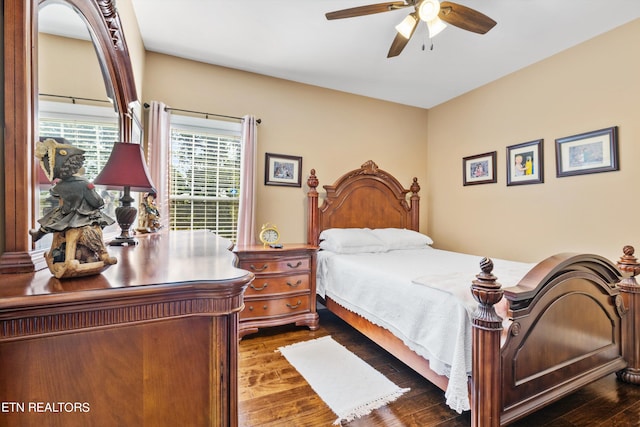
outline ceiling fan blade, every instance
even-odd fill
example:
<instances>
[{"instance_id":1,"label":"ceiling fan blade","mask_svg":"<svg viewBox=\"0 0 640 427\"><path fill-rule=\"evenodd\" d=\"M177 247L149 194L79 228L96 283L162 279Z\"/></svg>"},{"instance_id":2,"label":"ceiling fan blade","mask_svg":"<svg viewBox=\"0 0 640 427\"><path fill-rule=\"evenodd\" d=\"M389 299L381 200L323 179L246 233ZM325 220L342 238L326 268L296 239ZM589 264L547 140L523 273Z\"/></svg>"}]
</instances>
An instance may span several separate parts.
<instances>
[{"instance_id":1,"label":"ceiling fan blade","mask_svg":"<svg viewBox=\"0 0 640 427\"><path fill-rule=\"evenodd\" d=\"M496 25L496 21L481 13L473 9L451 2L444 1L440 3L440 7L439 18L446 22L459 28L481 34L485 34Z\"/></svg>"},{"instance_id":2,"label":"ceiling fan blade","mask_svg":"<svg viewBox=\"0 0 640 427\"><path fill-rule=\"evenodd\" d=\"M403 50L413 35L419 23L419 19L415 18L414 23L408 38L405 37L398 31L393 41L388 53L387 58L398 56Z\"/></svg>"},{"instance_id":3,"label":"ceiling fan blade","mask_svg":"<svg viewBox=\"0 0 640 427\"><path fill-rule=\"evenodd\" d=\"M410 6L411 5L401 1L395 1L393 2L381 3L362 6L345 9L327 13L325 15L328 20L347 18L379 13L385 12Z\"/></svg>"}]
</instances>

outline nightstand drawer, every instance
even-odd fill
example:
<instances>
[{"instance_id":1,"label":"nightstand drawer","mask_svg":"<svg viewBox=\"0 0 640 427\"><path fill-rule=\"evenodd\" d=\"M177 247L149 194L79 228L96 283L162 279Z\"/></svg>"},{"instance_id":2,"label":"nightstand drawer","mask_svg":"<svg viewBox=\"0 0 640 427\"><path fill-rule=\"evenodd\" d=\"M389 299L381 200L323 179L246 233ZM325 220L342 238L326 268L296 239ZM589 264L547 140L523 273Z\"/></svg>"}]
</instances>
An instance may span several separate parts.
<instances>
[{"instance_id":1,"label":"nightstand drawer","mask_svg":"<svg viewBox=\"0 0 640 427\"><path fill-rule=\"evenodd\" d=\"M310 282L309 273L304 274L276 277L267 277L257 276L249 286L245 292L245 296L255 296L277 294L304 291L310 290Z\"/></svg>"},{"instance_id":2,"label":"nightstand drawer","mask_svg":"<svg viewBox=\"0 0 640 427\"><path fill-rule=\"evenodd\" d=\"M288 273L294 273L297 271L306 271L310 270L310 257L295 257L297 258L275 259L265 259L241 260L239 264L239 268L247 270L255 274Z\"/></svg>"},{"instance_id":3,"label":"nightstand drawer","mask_svg":"<svg viewBox=\"0 0 640 427\"><path fill-rule=\"evenodd\" d=\"M286 315L309 311L309 303L310 299L308 295L301 295L288 298L273 299L245 300L245 307L240 313L240 319L259 318Z\"/></svg>"}]
</instances>

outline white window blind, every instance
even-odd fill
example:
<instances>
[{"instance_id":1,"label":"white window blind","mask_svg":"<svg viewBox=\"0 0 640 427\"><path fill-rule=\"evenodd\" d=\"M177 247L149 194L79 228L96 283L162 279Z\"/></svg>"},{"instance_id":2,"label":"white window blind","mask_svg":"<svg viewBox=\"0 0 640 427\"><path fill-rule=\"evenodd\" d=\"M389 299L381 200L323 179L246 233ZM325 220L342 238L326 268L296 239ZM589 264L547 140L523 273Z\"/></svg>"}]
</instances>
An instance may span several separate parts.
<instances>
[{"instance_id":1,"label":"white window blind","mask_svg":"<svg viewBox=\"0 0 640 427\"><path fill-rule=\"evenodd\" d=\"M170 227L174 230L193 229L204 229L211 230L224 237L235 240L236 236L240 181L240 162L241 156L240 125L236 123L221 122L214 120L197 119L181 116L173 115L171 129Z\"/></svg>"},{"instance_id":2,"label":"white window blind","mask_svg":"<svg viewBox=\"0 0 640 427\"><path fill-rule=\"evenodd\" d=\"M84 158L85 177L92 182L105 165L110 155L113 146L119 135L119 127L112 107L105 108L83 105L46 102L41 101L39 116L39 137L63 137L71 144L85 151Z\"/></svg>"}]
</instances>

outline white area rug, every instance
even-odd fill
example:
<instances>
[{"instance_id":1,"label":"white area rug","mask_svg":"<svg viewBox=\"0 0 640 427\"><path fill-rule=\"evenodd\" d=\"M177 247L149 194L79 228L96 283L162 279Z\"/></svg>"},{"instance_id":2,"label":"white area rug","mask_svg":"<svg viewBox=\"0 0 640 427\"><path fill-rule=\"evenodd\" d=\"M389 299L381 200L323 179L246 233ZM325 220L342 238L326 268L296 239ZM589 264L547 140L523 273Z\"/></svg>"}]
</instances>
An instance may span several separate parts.
<instances>
[{"instance_id":1,"label":"white area rug","mask_svg":"<svg viewBox=\"0 0 640 427\"><path fill-rule=\"evenodd\" d=\"M342 421L350 421L358 417L362 416L395 400L410 389L406 388L400 388L379 372L328 336L306 341L278 348L283 355L298 371L314 390L338 417L333 425L338 425Z\"/></svg>"}]
</instances>

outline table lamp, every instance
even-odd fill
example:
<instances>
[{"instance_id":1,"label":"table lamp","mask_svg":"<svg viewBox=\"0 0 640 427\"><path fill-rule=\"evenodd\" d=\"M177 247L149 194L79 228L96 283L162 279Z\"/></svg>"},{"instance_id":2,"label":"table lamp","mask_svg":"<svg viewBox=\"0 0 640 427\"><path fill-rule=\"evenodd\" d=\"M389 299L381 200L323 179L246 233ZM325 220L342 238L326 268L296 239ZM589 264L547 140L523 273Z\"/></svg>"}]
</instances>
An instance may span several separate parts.
<instances>
[{"instance_id":1,"label":"table lamp","mask_svg":"<svg viewBox=\"0 0 640 427\"><path fill-rule=\"evenodd\" d=\"M108 244L113 246L134 245L138 243L130 229L136 218L137 210L131 203L135 200L130 196L130 191L144 192L155 191L148 170L140 144L116 142L105 166L93 182L96 185L101 185L110 190L119 190L124 188L124 193L120 199L120 205L115 211L117 221L121 229L121 234Z\"/></svg>"}]
</instances>

